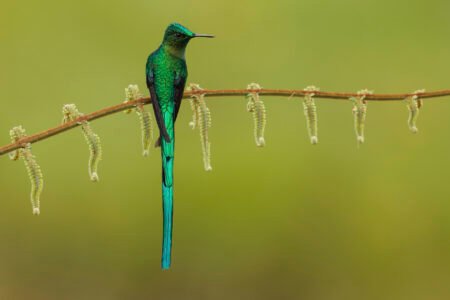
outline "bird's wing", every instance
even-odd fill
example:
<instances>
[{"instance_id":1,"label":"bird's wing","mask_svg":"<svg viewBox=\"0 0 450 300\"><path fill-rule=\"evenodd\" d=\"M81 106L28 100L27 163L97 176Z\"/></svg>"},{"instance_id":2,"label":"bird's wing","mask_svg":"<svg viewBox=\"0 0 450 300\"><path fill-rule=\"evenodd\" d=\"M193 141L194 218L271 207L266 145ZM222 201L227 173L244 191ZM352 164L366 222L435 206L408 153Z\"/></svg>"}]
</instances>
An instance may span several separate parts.
<instances>
[{"instance_id":1,"label":"bird's wing","mask_svg":"<svg viewBox=\"0 0 450 300\"><path fill-rule=\"evenodd\" d=\"M164 138L166 142L170 143L171 140L164 123L156 91L155 90L154 74L152 68L153 67L149 62L147 65L147 77L146 75L147 86L150 92L151 100L153 107L158 126L160 131L160 135Z\"/></svg>"},{"instance_id":2,"label":"bird's wing","mask_svg":"<svg viewBox=\"0 0 450 300\"><path fill-rule=\"evenodd\" d=\"M174 84L174 98L175 104L174 115L174 122L176 121L177 117L181 104L185 86L186 81L186 77L184 76L176 76Z\"/></svg>"}]
</instances>

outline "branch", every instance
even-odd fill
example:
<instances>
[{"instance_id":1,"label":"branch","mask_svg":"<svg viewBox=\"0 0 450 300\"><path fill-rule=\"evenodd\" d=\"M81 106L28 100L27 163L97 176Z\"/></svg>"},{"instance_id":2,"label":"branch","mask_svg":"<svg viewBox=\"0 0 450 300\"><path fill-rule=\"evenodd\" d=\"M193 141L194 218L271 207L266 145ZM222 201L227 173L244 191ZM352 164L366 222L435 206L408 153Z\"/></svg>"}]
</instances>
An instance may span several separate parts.
<instances>
[{"instance_id":1,"label":"branch","mask_svg":"<svg viewBox=\"0 0 450 300\"><path fill-rule=\"evenodd\" d=\"M56 135L79 126L85 121L91 121L97 119L128 109L133 108L140 104L148 104L151 102L150 97L146 97L135 100L108 107L102 109L78 118L72 121L49 129L36 134L24 137L13 143L0 147L0 156L4 155L17 149L26 147L27 144L32 144ZM194 94L202 94L207 97L232 96L246 95L252 92L256 92L261 95L272 96L297 97L303 97L312 92L303 90L266 89L252 90L245 89L229 90L208 90L204 90L185 92L183 98L189 98ZM416 95L421 99L442 97L445 96L450 96L450 90L442 90L440 91L428 92L416 94L406 93L408 94L373 94L365 96L365 100L370 101L404 100L409 97ZM322 92L314 91L315 98L324 98L341 100L360 96L356 93Z\"/></svg>"}]
</instances>

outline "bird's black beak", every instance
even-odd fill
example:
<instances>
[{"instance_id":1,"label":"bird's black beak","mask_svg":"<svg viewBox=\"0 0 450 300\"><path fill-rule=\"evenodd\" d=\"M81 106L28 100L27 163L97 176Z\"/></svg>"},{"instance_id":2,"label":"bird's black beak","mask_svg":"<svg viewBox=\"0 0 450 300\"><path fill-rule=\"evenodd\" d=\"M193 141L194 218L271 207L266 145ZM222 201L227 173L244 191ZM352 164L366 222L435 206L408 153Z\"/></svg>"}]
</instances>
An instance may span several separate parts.
<instances>
[{"instance_id":1,"label":"bird's black beak","mask_svg":"<svg viewBox=\"0 0 450 300\"><path fill-rule=\"evenodd\" d=\"M213 38L216 36L209 34L194 34L193 38L194 37L202 37L209 38Z\"/></svg>"}]
</instances>

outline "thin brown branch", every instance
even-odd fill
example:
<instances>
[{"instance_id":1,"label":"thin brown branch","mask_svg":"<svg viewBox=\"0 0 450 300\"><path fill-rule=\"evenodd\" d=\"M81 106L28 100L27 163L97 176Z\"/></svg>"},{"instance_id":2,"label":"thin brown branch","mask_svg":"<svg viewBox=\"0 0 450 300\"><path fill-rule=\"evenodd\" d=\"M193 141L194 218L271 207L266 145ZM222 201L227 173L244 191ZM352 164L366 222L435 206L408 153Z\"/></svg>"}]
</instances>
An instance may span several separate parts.
<instances>
[{"instance_id":1,"label":"thin brown branch","mask_svg":"<svg viewBox=\"0 0 450 300\"><path fill-rule=\"evenodd\" d=\"M1 156L24 146L29 143L35 143L76 127L80 125L82 121L90 121L134 107L139 104L150 104L150 97L145 97L140 99L119 104L101 109L92 113L85 115L75 120L26 137L21 139L16 142L0 147L0 156ZM303 90L265 89L261 89L256 91L244 89L230 90L206 90L185 92L184 98L188 98L193 94L203 94L207 97L232 96L246 95L250 92L257 92L261 95L272 96L297 97L302 97L306 94L311 93ZM406 94L373 94L365 96L365 100L370 101L402 100L415 94L408 93ZM315 91L315 98L324 98L340 100L361 96L355 93L323 92ZM442 90L438 91L421 93L417 94L421 99L442 97L445 96L450 96L450 90Z\"/></svg>"}]
</instances>

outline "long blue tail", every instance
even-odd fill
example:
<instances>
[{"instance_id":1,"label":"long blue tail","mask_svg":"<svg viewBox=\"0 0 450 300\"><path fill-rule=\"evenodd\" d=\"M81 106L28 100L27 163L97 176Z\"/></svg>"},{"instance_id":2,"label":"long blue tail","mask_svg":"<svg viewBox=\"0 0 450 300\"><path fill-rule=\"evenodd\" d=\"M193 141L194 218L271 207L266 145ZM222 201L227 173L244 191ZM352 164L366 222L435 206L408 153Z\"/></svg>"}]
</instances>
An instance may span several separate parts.
<instances>
[{"instance_id":1,"label":"long blue tail","mask_svg":"<svg viewBox=\"0 0 450 300\"><path fill-rule=\"evenodd\" d=\"M171 137L171 142L167 143L162 137L161 141L162 175L163 220L163 241L162 250L161 269L169 269L171 264L172 235L173 223L173 173L174 151L174 138L173 127L170 133Z\"/></svg>"}]
</instances>

